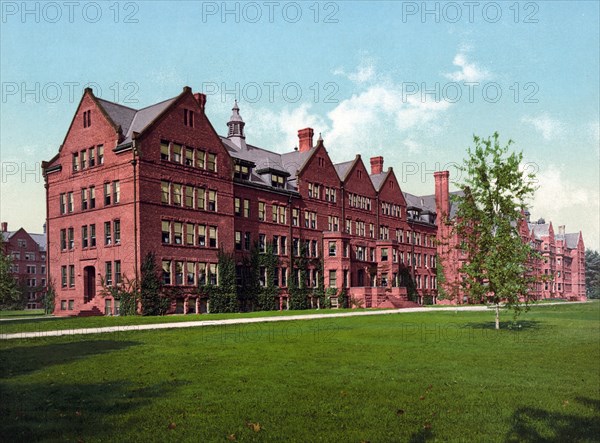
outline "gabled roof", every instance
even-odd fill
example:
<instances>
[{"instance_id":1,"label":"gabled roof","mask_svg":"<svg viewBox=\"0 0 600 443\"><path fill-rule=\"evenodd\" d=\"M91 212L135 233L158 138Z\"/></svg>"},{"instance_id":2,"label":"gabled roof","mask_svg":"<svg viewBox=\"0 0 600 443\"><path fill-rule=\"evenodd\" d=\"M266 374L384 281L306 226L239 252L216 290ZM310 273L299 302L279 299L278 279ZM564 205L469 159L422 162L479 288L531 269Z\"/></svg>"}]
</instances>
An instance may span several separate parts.
<instances>
[{"instance_id":1,"label":"gabled roof","mask_svg":"<svg viewBox=\"0 0 600 443\"><path fill-rule=\"evenodd\" d=\"M96 98L97 103L103 108L115 125L120 126L123 134L127 134L128 131L137 111L135 109L99 98Z\"/></svg>"},{"instance_id":2,"label":"gabled roof","mask_svg":"<svg viewBox=\"0 0 600 443\"><path fill-rule=\"evenodd\" d=\"M383 172L379 174L370 175L371 180L376 191L380 191L381 187L385 181L390 171L388 170L385 172Z\"/></svg>"},{"instance_id":3,"label":"gabled roof","mask_svg":"<svg viewBox=\"0 0 600 443\"><path fill-rule=\"evenodd\" d=\"M133 132L141 133L147 127L152 123L170 106L177 100L178 96L150 106L141 109L136 112L126 132L122 125L125 140L121 143L128 143L132 141Z\"/></svg>"},{"instance_id":4,"label":"gabled roof","mask_svg":"<svg viewBox=\"0 0 600 443\"><path fill-rule=\"evenodd\" d=\"M357 160L357 158L354 159L349 161L348 161L336 164L334 164L334 167L341 181L345 181L345 178L352 168L352 167Z\"/></svg>"},{"instance_id":5,"label":"gabled roof","mask_svg":"<svg viewBox=\"0 0 600 443\"><path fill-rule=\"evenodd\" d=\"M541 239L545 237L549 236L549 230L550 224L548 223L528 223L528 226L534 235L536 239Z\"/></svg>"},{"instance_id":6,"label":"gabled roof","mask_svg":"<svg viewBox=\"0 0 600 443\"><path fill-rule=\"evenodd\" d=\"M565 236L565 243L567 248L572 249L576 249L578 246L579 241L580 237L580 233L566 233Z\"/></svg>"}]
</instances>

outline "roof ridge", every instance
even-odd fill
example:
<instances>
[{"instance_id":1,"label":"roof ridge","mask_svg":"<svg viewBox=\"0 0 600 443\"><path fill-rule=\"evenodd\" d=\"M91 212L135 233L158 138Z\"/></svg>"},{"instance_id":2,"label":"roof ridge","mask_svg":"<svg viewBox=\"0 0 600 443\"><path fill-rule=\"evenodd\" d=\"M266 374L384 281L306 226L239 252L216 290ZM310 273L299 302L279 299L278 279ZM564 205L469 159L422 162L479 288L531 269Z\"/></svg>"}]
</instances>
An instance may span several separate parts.
<instances>
[{"instance_id":1,"label":"roof ridge","mask_svg":"<svg viewBox=\"0 0 600 443\"><path fill-rule=\"evenodd\" d=\"M100 101L114 105L129 109L133 111L138 111L138 109L133 108L119 103L110 101L102 98L96 97L97 100Z\"/></svg>"}]
</instances>

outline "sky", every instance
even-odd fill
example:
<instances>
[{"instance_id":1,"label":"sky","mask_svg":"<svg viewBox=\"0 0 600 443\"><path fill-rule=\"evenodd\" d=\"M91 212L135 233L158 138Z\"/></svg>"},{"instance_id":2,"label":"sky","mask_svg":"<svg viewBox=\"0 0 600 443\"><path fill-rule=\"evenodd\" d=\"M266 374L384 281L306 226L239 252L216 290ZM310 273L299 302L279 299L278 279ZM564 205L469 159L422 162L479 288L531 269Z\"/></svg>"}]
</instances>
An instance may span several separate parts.
<instances>
[{"instance_id":1,"label":"sky","mask_svg":"<svg viewBox=\"0 0 600 443\"><path fill-rule=\"evenodd\" d=\"M58 152L85 86L91 86L97 96L138 109L178 95L185 85L208 95L207 115L218 132L224 135L234 99L238 100L248 143L281 153L298 146L297 129L312 127L322 138L334 162L350 160L360 153L367 166L370 156L383 155L386 167L393 167L403 191L421 195L434 193L433 170L449 169L453 180L461 181L458 170L475 135L486 137L498 131L503 142L514 140L513 148L524 153L523 169L535 173L539 187L531 204L531 215L566 227L567 232L582 231L587 247L599 250L600 130L599 1L480 2L260 2L23 2L2 1L0 29L0 166L0 220L8 222L10 231L21 226L31 232L41 232L45 217L45 191L40 165Z\"/></svg>"}]
</instances>

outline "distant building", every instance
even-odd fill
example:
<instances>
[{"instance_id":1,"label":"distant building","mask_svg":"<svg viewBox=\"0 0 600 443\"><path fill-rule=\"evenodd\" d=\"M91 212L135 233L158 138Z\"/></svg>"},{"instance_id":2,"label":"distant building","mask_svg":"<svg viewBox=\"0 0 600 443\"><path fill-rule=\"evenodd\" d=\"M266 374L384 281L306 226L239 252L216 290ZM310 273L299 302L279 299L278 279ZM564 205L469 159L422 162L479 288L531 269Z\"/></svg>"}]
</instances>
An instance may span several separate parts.
<instances>
[{"instance_id":1,"label":"distant building","mask_svg":"<svg viewBox=\"0 0 600 443\"><path fill-rule=\"evenodd\" d=\"M37 309L43 307L43 300L46 293L47 280L46 271L46 234L29 234L25 229L21 228L15 231L9 231L7 222L1 222L1 233L3 237L5 254L12 256L12 267L11 271L13 275L17 280L22 291L25 305L27 309Z\"/></svg>"},{"instance_id":2,"label":"distant building","mask_svg":"<svg viewBox=\"0 0 600 443\"><path fill-rule=\"evenodd\" d=\"M219 136L205 114L206 96L187 87L177 97L137 110L95 97L91 89L86 89L57 155L43 165L46 188L49 272L56 284L56 315L118 315L120 306L103 288L139 278L142 260L150 252L155 253L164 285L173 290L170 312L188 313L205 312L209 309L203 286L219 284L218 251L234 252L237 277L242 280L248 257L255 244L261 254L271 245L279 261L272 273L259 267L259 283L280 288L276 301L281 309L288 307L290 281L312 289L321 282L335 294L343 290L354 303L366 307L396 307L409 305L409 291L414 290L417 302L437 302L438 215L448 201L446 173L445 191L436 178L436 194L422 197L403 192L392 168L385 169L383 156L371 157L367 168L360 155L349 161L333 164L320 135L315 143L312 127L298 130L298 147L279 153L246 142L245 125L236 102L227 126L227 136ZM303 252L309 264L304 282L294 264ZM317 300L310 299L310 306L317 307ZM240 309L254 309L249 304Z\"/></svg>"}]
</instances>

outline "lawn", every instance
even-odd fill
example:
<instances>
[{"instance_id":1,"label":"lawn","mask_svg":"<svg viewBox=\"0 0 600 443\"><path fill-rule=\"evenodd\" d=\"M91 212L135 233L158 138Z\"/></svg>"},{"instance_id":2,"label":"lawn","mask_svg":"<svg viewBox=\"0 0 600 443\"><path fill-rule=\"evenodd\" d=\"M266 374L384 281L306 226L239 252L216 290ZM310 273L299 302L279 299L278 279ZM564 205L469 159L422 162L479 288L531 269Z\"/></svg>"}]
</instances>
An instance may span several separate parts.
<instances>
[{"instance_id":1,"label":"lawn","mask_svg":"<svg viewBox=\"0 0 600 443\"><path fill-rule=\"evenodd\" d=\"M0 310L0 318L6 318L37 317L44 316L45 314L43 309L31 309L27 310Z\"/></svg>"},{"instance_id":2,"label":"lawn","mask_svg":"<svg viewBox=\"0 0 600 443\"><path fill-rule=\"evenodd\" d=\"M463 441L499 442L526 441L598 441L600 405L600 341L600 303L536 307L519 319L519 326L494 331L492 312L434 312L212 327L4 341L0 342L0 441L190 441L199 442L226 441L376 442Z\"/></svg>"}]
</instances>

